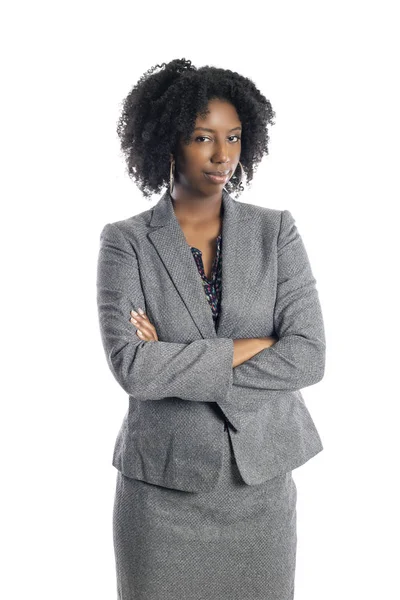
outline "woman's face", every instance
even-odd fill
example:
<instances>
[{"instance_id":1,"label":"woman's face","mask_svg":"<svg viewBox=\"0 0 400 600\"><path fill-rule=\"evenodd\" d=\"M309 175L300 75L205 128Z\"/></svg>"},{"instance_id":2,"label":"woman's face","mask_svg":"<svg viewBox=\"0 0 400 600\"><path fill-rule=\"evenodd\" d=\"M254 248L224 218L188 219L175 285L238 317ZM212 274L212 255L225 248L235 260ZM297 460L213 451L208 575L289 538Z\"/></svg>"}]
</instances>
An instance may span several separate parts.
<instances>
[{"instance_id":1,"label":"woman's face","mask_svg":"<svg viewBox=\"0 0 400 600\"><path fill-rule=\"evenodd\" d=\"M190 138L190 142L187 146L181 140L175 160L175 183L184 187L186 191L202 192L206 195L211 195L221 190L232 176L240 160L241 146L241 124L235 107L229 102L213 98L208 105L209 112L204 119L197 117L195 124L195 128ZM219 181L214 180L207 175L216 171L228 171L227 175Z\"/></svg>"}]
</instances>

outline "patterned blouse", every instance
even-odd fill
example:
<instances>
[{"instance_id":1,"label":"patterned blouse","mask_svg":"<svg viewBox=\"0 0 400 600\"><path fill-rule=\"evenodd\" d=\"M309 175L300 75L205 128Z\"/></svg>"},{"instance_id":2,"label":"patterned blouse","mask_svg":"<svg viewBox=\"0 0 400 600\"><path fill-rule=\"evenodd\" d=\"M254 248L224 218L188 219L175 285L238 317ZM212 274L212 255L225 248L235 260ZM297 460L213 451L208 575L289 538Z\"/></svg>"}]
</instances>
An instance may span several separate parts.
<instances>
[{"instance_id":1,"label":"patterned blouse","mask_svg":"<svg viewBox=\"0 0 400 600\"><path fill-rule=\"evenodd\" d=\"M205 293L211 308L215 327L217 326L220 308L221 285L222 271L222 233L217 238L217 243L216 254L212 268L211 279L207 279L204 271L204 267L202 259L202 252L195 247L191 247L192 253L197 265L202 280Z\"/></svg>"},{"instance_id":2,"label":"patterned blouse","mask_svg":"<svg viewBox=\"0 0 400 600\"><path fill-rule=\"evenodd\" d=\"M202 279L204 289L211 308L215 327L217 327L218 319L220 312L221 283L222 275L222 233L217 238L217 245L216 254L211 273L211 278L209 281L205 274L201 251L195 247L191 247L192 253L195 260ZM229 423L222 413L222 417L224 422L224 432L230 428Z\"/></svg>"}]
</instances>

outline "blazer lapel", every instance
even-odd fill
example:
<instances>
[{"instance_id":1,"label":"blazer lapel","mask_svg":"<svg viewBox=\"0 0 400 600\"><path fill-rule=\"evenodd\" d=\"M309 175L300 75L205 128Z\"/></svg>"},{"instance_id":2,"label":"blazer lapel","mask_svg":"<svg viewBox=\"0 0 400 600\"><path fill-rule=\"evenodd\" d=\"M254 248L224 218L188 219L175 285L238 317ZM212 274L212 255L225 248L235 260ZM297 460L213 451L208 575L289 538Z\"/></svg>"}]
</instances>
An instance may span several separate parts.
<instances>
[{"instance_id":1,"label":"blazer lapel","mask_svg":"<svg viewBox=\"0 0 400 600\"><path fill-rule=\"evenodd\" d=\"M155 247L167 271L203 338L231 337L241 315L246 309L246 297L253 282L248 280L251 269L251 243L252 239L250 215L246 210L247 206L242 203L237 203L224 188L222 194L223 211L222 222L222 281L220 313L218 327L215 328L211 310L203 287L203 283L191 250L175 214L169 190L165 192L153 209L148 237Z\"/></svg>"}]
</instances>

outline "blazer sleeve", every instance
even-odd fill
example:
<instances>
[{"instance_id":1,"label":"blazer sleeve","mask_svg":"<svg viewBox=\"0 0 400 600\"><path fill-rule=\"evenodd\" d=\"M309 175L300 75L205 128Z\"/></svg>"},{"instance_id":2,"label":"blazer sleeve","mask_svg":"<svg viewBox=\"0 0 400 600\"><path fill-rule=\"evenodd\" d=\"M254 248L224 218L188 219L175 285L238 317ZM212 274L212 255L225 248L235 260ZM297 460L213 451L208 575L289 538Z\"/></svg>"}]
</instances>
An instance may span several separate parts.
<instances>
[{"instance_id":1,"label":"blazer sleeve","mask_svg":"<svg viewBox=\"0 0 400 600\"><path fill-rule=\"evenodd\" d=\"M233 340L228 338L199 339L187 344L158 341L150 342L138 339L134 327L130 321L130 311L139 307L145 308L145 301L140 280L140 274L136 253L116 224L107 223L101 231L97 270L97 303L101 337L108 365L118 383L131 396L139 400L159 400L169 396L191 401L216 402L226 400L232 387L233 371Z\"/></svg>"},{"instance_id":2,"label":"blazer sleeve","mask_svg":"<svg viewBox=\"0 0 400 600\"><path fill-rule=\"evenodd\" d=\"M281 217L281 225L278 238L277 259L277 295L274 310L274 327L278 340L274 345L263 350L250 359L233 369L233 386L239 388L247 388L244 392L260 390L297 390L315 384L323 378L325 366L325 336L323 318L316 285L304 244L296 226L295 221L289 210L283 210Z\"/></svg>"}]
</instances>

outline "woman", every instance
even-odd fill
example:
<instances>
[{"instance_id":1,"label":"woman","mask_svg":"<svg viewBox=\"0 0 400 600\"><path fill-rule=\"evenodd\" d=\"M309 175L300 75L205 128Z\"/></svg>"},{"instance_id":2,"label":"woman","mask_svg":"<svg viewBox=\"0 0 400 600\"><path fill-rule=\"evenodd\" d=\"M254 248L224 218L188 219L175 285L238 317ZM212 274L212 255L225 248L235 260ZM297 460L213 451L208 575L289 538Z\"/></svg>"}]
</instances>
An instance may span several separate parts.
<instances>
[{"instance_id":1,"label":"woman","mask_svg":"<svg viewBox=\"0 0 400 600\"><path fill-rule=\"evenodd\" d=\"M146 198L168 186L156 206L130 218L106 225L101 232L97 282L100 329L109 368L129 397L129 407L116 441L112 464L118 469L113 522L118 598L122 600L288 600L294 597L296 546L296 488L291 472L324 448L299 390L323 379L325 361L325 339L320 303L306 251L290 212L235 201L229 193L241 194L245 174L249 184L256 166L268 151L268 127L275 115L270 104L250 80L234 72L207 66L197 69L184 59L157 66L145 73L126 98L117 128L130 173Z\"/></svg>"}]
</instances>

